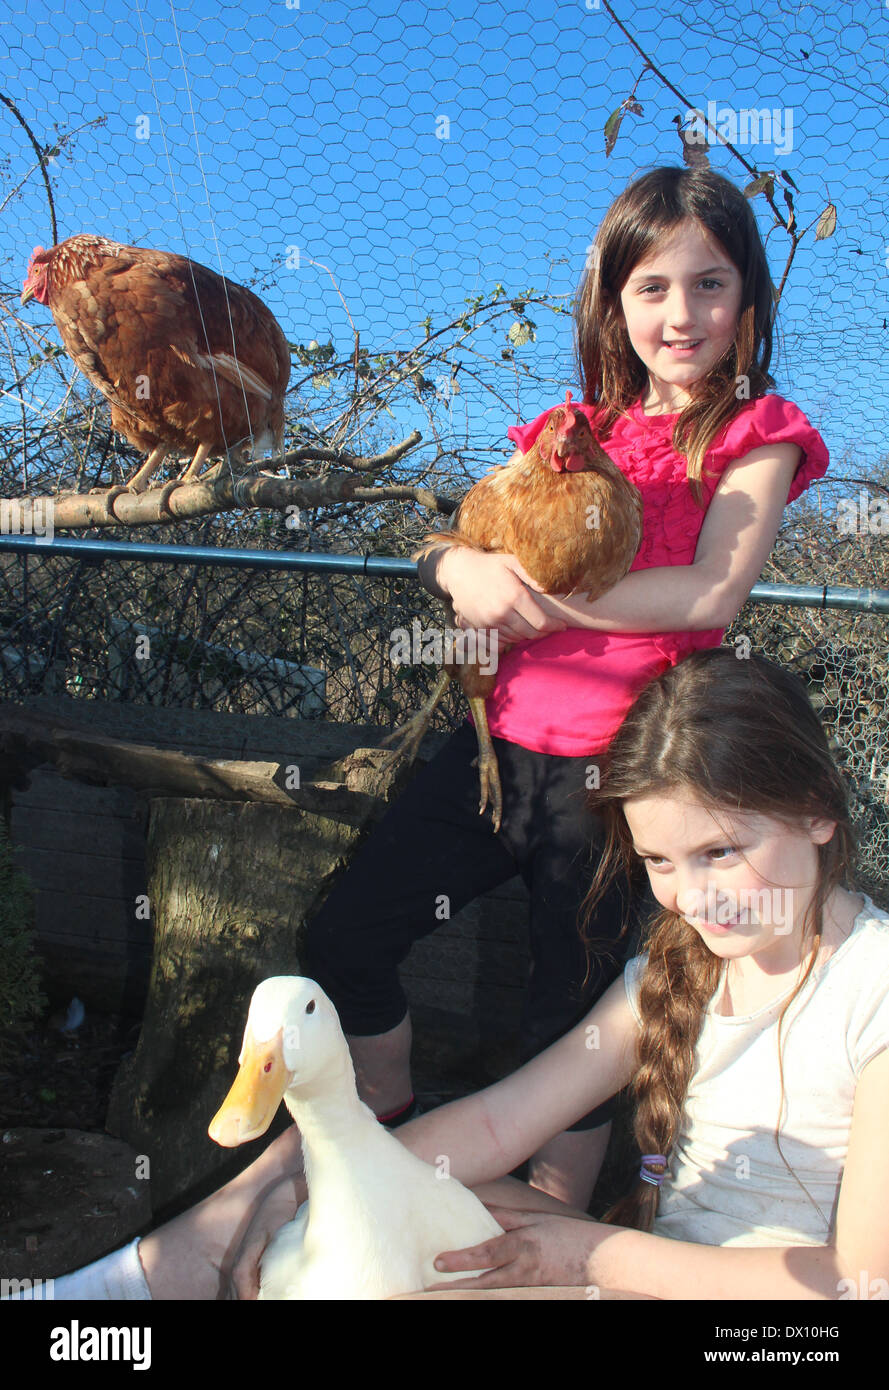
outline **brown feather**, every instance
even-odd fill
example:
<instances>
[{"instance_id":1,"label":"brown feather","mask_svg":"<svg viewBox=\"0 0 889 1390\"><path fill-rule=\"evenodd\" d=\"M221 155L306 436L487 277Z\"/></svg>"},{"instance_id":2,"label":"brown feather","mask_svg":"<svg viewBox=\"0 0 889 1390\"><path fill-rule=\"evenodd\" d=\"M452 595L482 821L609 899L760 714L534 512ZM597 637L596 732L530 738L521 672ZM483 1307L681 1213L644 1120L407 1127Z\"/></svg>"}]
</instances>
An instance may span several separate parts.
<instances>
[{"instance_id":1,"label":"brown feather","mask_svg":"<svg viewBox=\"0 0 889 1390\"><path fill-rule=\"evenodd\" d=\"M35 259L46 264L46 299L70 357L111 404L112 424L134 446L146 452L160 444L191 454L201 443L217 454L252 436L282 446L284 394L290 374L290 353L286 338L271 312L253 292L182 256L117 243L101 237L82 235L67 239ZM234 358L246 368L240 381Z\"/></svg>"},{"instance_id":2,"label":"brown feather","mask_svg":"<svg viewBox=\"0 0 889 1390\"><path fill-rule=\"evenodd\" d=\"M507 466L501 466L472 486L458 509L451 531L427 534L417 558L437 545L464 545L483 551L512 553L547 594L582 592L592 601L625 577L639 548L642 532L642 504L640 494L594 440L584 447L586 470L556 473L542 458L537 444Z\"/></svg>"},{"instance_id":3,"label":"brown feather","mask_svg":"<svg viewBox=\"0 0 889 1390\"><path fill-rule=\"evenodd\" d=\"M581 590L592 602L625 577L637 553L642 537L642 502L640 494L597 443L586 417L571 406L569 393L565 406L552 410L533 448L481 479L468 492L454 516L450 531L429 533L413 558L419 560L441 546L462 546L485 552L511 553L547 594L567 594ZM457 680L473 705L479 749L480 811L490 804L495 832L501 825L502 797L497 761L487 726L484 702L494 689L497 674L483 671L477 662L450 659L443 664L449 676ZM408 724L404 750L414 755L441 691L438 685L424 707ZM457 621L450 600L445 603L451 623Z\"/></svg>"}]
</instances>

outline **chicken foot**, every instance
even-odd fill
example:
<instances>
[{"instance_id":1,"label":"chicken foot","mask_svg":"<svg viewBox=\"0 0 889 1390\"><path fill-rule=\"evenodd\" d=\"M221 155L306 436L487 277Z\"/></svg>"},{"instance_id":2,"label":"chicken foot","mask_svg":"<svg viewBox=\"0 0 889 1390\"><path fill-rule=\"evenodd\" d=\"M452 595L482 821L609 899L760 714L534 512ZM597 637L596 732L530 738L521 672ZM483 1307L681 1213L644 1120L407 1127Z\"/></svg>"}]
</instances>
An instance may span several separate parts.
<instances>
[{"instance_id":1,"label":"chicken foot","mask_svg":"<svg viewBox=\"0 0 889 1390\"><path fill-rule=\"evenodd\" d=\"M499 831L502 819L502 791L498 764L489 729L484 698L479 696L466 696L474 717L479 753L473 764L479 768L480 793L479 814L483 814L490 803L494 832ZM382 739L380 747L386 747L398 739L398 744L380 766L381 771L388 771L403 756L411 763L416 758L420 744L427 731L432 715L445 693L452 678L448 670L442 670L432 692L422 707L406 723Z\"/></svg>"},{"instance_id":2,"label":"chicken foot","mask_svg":"<svg viewBox=\"0 0 889 1390\"><path fill-rule=\"evenodd\" d=\"M153 476L171 451L169 447L164 445L157 445L149 454L145 461L121 490L139 493L146 491ZM183 473L165 485L166 496L179 485L194 480L211 452L211 447L205 444L199 444L192 459Z\"/></svg>"},{"instance_id":3,"label":"chicken foot","mask_svg":"<svg viewBox=\"0 0 889 1390\"><path fill-rule=\"evenodd\" d=\"M168 450L162 446L157 446L149 455L145 463L141 466L136 475L125 484L117 484L110 487L95 487L90 489L90 495L102 494L104 499L105 521L112 523L118 519L114 510L114 503L117 497L126 493L138 492L144 489L152 472L160 465Z\"/></svg>"},{"instance_id":4,"label":"chicken foot","mask_svg":"<svg viewBox=\"0 0 889 1390\"><path fill-rule=\"evenodd\" d=\"M211 447L205 444L200 444L193 458L182 475L179 480L182 483L188 482L194 480L199 474L204 463L211 452Z\"/></svg>"},{"instance_id":5,"label":"chicken foot","mask_svg":"<svg viewBox=\"0 0 889 1390\"><path fill-rule=\"evenodd\" d=\"M497 758L494 750L487 719L485 698L477 696L466 696L474 717L479 753L473 764L478 766L480 785L480 796L479 815L483 813L490 801L493 829L499 833L502 817L502 791Z\"/></svg>"},{"instance_id":6,"label":"chicken foot","mask_svg":"<svg viewBox=\"0 0 889 1390\"><path fill-rule=\"evenodd\" d=\"M452 676L446 670L442 670L430 696L420 709L403 725L386 736L381 742L381 747L386 747L398 740L397 745L380 766L381 771L389 771L400 758L405 757L410 764L416 758L420 744L427 731L432 715L446 692Z\"/></svg>"},{"instance_id":7,"label":"chicken foot","mask_svg":"<svg viewBox=\"0 0 889 1390\"><path fill-rule=\"evenodd\" d=\"M156 445L151 451L145 461L136 472L128 481L126 485L126 490L138 493L146 490L153 474L159 468L170 451L166 445Z\"/></svg>"}]
</instances>

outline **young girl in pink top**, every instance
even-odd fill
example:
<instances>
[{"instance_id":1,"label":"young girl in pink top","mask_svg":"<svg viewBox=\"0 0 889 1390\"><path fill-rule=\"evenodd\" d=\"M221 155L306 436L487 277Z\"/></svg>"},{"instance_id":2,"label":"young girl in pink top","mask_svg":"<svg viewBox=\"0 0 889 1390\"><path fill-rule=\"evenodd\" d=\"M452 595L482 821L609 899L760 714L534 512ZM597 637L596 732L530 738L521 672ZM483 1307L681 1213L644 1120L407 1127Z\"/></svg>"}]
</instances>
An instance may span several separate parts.
<instances>
[{"instance_id":1,"label":"young girl in pink top","mask_svg":"<svg viewBox=\"0 0 889 1390\"><path fill-rule=\"evenodd\" d=\"M601 824L583 808L600 759L641 686L698 648L715 647L759 576L776 536L784 507L827 470L828 450L799 408L768 391L774 300L765 254L749 202L728 180L709 170L661 168L641 177L615 201L601 224L579 292L575 318L583 405L605 450L643 495L643 540L629 576L599 600L542 594L513 555L448 548L420 563L420 579L435 594L449 593L464 628L497 628L502 642L514 644L500 662L496 687L486 706L503 785L504 813L500 834L479 814L474 730L466 722L398 800L309 926L304 972L317 980L336 1004L355 1059L362 1096L384 1120L397 1123L416 1114L410 1083L410 1020L396 970L414 940L437 929L445 900L451 915L480 894L520 872L530 890L532 969L522 1024L522 1061L536 1055L580 1019L620 971L621 957L600 952L587 976L576 915L601 849ZM586 1206L605 1149L612 1106L608 1102L547 1144L531 1163L530 1180L576 1206ZM605 943L618 937L623 891L616 884L600 904L594 934ZM522 453L532 445L548 416L508 432Z\"/></svg>"}]
</instances>

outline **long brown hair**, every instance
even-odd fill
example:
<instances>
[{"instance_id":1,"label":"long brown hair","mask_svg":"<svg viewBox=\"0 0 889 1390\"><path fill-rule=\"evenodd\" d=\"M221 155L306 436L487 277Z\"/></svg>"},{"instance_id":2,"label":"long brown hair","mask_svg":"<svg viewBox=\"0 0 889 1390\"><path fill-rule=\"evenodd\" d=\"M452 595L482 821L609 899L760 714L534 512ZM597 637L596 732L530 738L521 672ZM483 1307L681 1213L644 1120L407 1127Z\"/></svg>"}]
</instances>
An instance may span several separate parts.
<instances>
[{"instance_id":1,"label":"long brown hair","mask_svg":"<svg viewBox=\"0 0 889 1390\"><path fill-rule=\"evenodd\" d=\"M803 958L811 947L808 967L779 1015L778 1037L782 1111L784 1094L781 1030L787 1010L809 978L822 937L824 907L835 887L849 881L855 854L845 783L832 757L824 732L799 677L759 656L738 659L733 649L723 647L696 652L644 688L609 747L600 787L590 794L590 805L605 822L605 849L584 904L583 927L586 942L592 911L620 871L637 880L641 868L623 810L624 800L685 792L717 813L755 812L795 826L809 816L837 822L831 840L818 846L817 886L803 924ZM663 909L650 924L640 950L648 956L640 987L639 1007L643 1022L638 1042L637 1067L632 1086L636 1107L634 1130L641 1154L669 1155L676 1139L706 1005L717 989L723 965L683 917ZM657 1209L658 1189L638 1177L631 1192L606 1214L605 1220L650 1231ZM780 1154L780 1110L775 1135Z\"/></svg>"},{"instance_id":2,"label":"long brown hair","mask_svg":"<svg viewBox=\"0 0 889 1390\"><path fill-rule=\"evenodd\" d=\"M701 484L706 450L717 433L742 407L745 400L758 398L775 385L768 371L771 358L775 300L765 251L750 201L732 182L709 168L660 167L637 179L611 204L596 235L577 294L574 313L577 366L585 403L598 405L597 434L604 439L616 419L648 388L648 371L631 345L619 297L632 271L684 220L695 220L717 240L740 273L742 284L740 314L734 341L708 372L688 389L692 398L674 423L673 446L688 459L688 478L697 502L703 502ZM738 396L738 378L746 378L749 395Z\"/></svg>"}]
</instances>

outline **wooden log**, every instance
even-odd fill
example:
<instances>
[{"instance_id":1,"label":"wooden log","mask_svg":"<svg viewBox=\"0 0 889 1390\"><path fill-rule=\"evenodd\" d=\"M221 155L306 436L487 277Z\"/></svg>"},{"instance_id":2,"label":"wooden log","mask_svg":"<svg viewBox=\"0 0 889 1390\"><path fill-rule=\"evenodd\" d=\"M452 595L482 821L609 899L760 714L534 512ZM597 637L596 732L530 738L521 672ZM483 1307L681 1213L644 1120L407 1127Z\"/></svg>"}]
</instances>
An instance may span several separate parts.
<instances>
[{"instance_id":1,"label":"wooden log","mask_svg":"<svg viewBox=\"0 0 889 1390\"><path fill-rule=\"evenodd\" d=\"M359 827L374 813L377 796L384 795L391 779L378 768L381 760L365 757L376 750L356 750L356 755L330 767L325 775L303 782L298 767L289 761L249 761L207 758L103 736L50 716L34 714L12 705L0 706L0 753L6 769L6 778L21 786L33 768L49 762L61 775L93 785L125 785L152 796L206 797L215 800L268 802L282 807L299 807Z\"/></svg>"}]
</instances>

